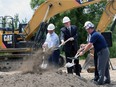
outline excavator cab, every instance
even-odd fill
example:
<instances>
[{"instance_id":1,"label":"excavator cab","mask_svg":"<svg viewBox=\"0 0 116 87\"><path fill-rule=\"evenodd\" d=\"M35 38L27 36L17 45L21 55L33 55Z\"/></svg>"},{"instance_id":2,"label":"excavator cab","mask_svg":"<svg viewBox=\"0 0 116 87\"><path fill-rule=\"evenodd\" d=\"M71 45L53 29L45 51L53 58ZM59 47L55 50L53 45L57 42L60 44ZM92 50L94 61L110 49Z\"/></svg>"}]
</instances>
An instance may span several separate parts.
<instances>
[{"instance_id":1,"label":"excavator cab","mask_svg":"<svg viewBox=\"0 0 116 87\"><path fill-rule=\"evenodd\" d=\"M20 29L15 29L14 26L15 25L14 18L10 16L6 16L2 17L1 15L0 25L0 29L3 34L2 35L2 42L5 48L16 48L17 46L16 47L17 42L21 40L21 36L19 35L20 33Z\"/></svg>"},{"instance_id":2,"label":"excavator cab","mask_svg":"<svg viewBox=\"0 0 116 87\"><path fill-rule=\"evenodd\" d=\"M0 69L0 71L7 71L14 70L18 68L22 65L23 61L23 58L26 56L32 56L30 55L34 53L34 52L40 48L42 48L42 46L45 40L47 32L47 26L48 24L44 22L40 23L39 28L38 26L38 31L32 36L30 40L25 40L25 36L27 36L24 34L25 30L24 30L26 25L28 24L19 24L19 27L16 31L14 28L13 19L12 20L11 19L12 23L12 24L9 26L2 28L4 27L2 27L0 28L3 33L2 36L2 43L3 43L5 48L4 49L0 49L0 53L3 55L0 55L1 64ZM62 56L60 56L59 61L59 66L63 66L64 62L64 60ZM3 26L4 23L1 23L2 25ZM13 27L9 27L12 25ZM27 34L28 36L28 33L26 33Z\"/></svg>"},{"instance_id":3,"label":"excavator cab","mask_svg":"<svg viewBox=\"0 0 116 87\"><path fill-rule=\"evenodd\" d=\"M0 24L0 30L3 32L2 37L2 43L3 43L5 48L25 48L30 45L30 48L33 44L33 47L35 43L36 45L40 43L43 44L41 43L45 40L45 36L42 36L46 34L46 23L41 23L37 33L34 35L32 37L29 41L26 41L25 38L26 35L24 34L25 30L25 26L27 26L27 24L21 24L21 22L18 26L20 27L18 29L14 29L14 18L10 16L6 16L4 17L0 17L2 18ZM41 45L37 46L40 47L40 46Z\"/></svg>"}]
</instances>

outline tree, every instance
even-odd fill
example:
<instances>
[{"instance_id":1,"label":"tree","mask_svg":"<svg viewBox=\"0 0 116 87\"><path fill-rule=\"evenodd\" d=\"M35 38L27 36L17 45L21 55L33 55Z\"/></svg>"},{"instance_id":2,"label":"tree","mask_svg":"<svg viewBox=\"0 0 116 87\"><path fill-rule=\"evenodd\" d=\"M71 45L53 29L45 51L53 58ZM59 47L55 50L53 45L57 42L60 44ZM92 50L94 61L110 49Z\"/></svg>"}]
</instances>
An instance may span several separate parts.
<instances>
[{"instance_id":1,"label":"tree","mask_svg":"<svg viewBox=\"0 0 116 87\"><path fill-rule=\"evenodd\" d=\"M16 14L14 16L14 29L17 29L19 24L19 16L20 15Z\"/></svg>"},{"instance_id":2,"label":"tree","mask_svg":"<svg viewBox=\"0 0 116 87\"><path fill-rule=\"evenodd\" d=\"M31 0L30 5L32 9L35 9L36 8L46 0Z\"/></svg>"}]
</instances>

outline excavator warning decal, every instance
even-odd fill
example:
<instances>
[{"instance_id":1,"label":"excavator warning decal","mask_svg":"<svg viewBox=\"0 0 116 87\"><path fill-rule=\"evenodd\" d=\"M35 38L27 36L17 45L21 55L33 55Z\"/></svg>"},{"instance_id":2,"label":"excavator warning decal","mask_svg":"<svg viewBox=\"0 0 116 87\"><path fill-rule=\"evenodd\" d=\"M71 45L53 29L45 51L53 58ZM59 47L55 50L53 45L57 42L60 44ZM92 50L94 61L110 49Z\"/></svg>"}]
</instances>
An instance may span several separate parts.
<instances>
[{"instance_id":1,"label":"excavator warning decal","mask_svg":"<svg viewBox=\"0 0 116 87\"><path fill-rule=\"evenodd\" d=\"M92 1L94 0L75 0L79 3L81 4Z\"/></svg>"}]
</instances>

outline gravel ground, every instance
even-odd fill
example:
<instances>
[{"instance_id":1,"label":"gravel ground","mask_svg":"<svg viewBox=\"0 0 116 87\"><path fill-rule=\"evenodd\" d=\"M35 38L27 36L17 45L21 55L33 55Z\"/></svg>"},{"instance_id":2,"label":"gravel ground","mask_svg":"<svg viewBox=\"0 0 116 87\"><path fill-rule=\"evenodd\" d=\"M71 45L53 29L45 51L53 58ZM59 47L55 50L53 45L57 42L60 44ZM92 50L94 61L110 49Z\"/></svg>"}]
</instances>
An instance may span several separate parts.
<instances>
[{"instance_id":1,"label":"gravel ground","mask_svg":"<svg viewBox=\"0 0 116 87\"><path fill-rule=\"evenodd\" d=\"M116 87L116 70L114 70L112 70L116 68L116 58L112 58L111 60L110 58L111 63L113 67L113 68L110 66L110 72L111 80L111 84L109 85L99 86L102 87ZM85 70L82 70L81 76L84 78L88 79L86 80L90 80L94 77L94 73L89 73ZM82 60L80 62L83 66L84 61Z\"/></svg>"},{"instance_id":2,"label":"gravel ground","mask_svg":"<svg viewBox=\"0 0 116 87\"><path fill-rule=\"evenodd\" d=\"M85 70L82 70L81 77L79 77L75 75L65 73L66 69L65 68L62 68L58 69L54 69L43 71L40 73L39 74L35 73L31 74L33 73L25 73L25 74L20 71L4 72L0 72L0 87L116 87L116 71L111 69L110 70L111 79L112 81L110 85L106 84L108 85L98 86L96 85L91 82L91 80L93 77L93 73L89 73ZM114 66L115 59L110 60L112 61L113 66ZM82 65L84 61L80 61L80 62Z\"/></svg>"},{"instance_id":3,"label":"gravel ground","mask_svg":"<svg viewBox=\"0 0 116 87\"><path fill-rule=\"evenodd\" d=\"M30 62L26 62L24 66L23 64L23 69L18 70L20 71L4 72L0 72L0 87L116 87L116 70L112 70L112 67L110 70L111 80L111 84L108 85L108 84L100 86L96 85L92 82L91 83L91 79L92 79L94 75L93 73L89 73L85 70L82 70L81 75L81 77L79 77L74 74L75 75L69 74L66 73L66 68L63 67L58 69L54 69L53 67L49 69L45 70L39 70L39 73L29 72L24 73L23 71L25 70L33 70L32 66L31 69L30 69L29 65L34 66L37 62L36 57L37 56L37 58L40 52L39 51L35 57L34 55L34 59L36 60L36 62L35 62L32 57L32 61L33 59L32 65L31 64L30 60L27 60ZM112 64L115 69L116 62L116 58L112 59L111 60ZM83 65L84 61L85 60L80 60L80 64ZM26 65L27 63L28 67ZM38 62L40 62L39 60Z\"/></svg>"}]
</instances>

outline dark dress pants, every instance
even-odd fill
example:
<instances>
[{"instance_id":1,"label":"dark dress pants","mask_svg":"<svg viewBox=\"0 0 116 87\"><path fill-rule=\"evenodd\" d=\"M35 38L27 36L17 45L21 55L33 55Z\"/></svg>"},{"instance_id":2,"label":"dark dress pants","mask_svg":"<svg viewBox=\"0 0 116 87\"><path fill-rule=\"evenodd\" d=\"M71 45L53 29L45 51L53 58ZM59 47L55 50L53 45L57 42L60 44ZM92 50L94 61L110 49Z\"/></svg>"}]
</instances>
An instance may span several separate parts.
<instances>
[{"instance_id":1,"label":"dark dress pants","mask_svg":"<svg viewBox=\"0 0 116 87\"><path fill-rule=\"evenodd\" d=\"M60 50L58 50L60 49L56 50L52 53L48 59L49 64L53 65L58 67L59 65L59 60L60 54Z\"/></svg>"}]
</instances>

